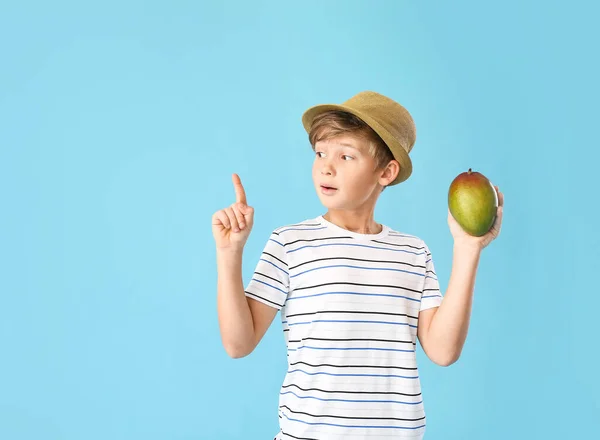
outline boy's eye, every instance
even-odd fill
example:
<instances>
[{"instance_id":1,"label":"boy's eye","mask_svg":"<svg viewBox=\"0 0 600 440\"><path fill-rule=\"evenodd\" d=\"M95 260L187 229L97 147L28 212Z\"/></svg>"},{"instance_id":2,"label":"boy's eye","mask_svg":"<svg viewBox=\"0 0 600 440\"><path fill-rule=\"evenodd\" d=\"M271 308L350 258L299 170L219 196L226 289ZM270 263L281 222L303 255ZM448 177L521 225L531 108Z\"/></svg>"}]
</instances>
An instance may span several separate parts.
<instances>
[{"instance_id":1,"label":"boy's eye","mask_svg":"<svg viewBox=\"0 0 600 440\"><path fill-rule=\"evenodd\" d=\"M353 156L345 155L340 156L345 160L345 161L354 159L354 157ZM324 153L319 151L316 151L315 153L317 157L323 157Z\"/></svg>"}]
</instances>

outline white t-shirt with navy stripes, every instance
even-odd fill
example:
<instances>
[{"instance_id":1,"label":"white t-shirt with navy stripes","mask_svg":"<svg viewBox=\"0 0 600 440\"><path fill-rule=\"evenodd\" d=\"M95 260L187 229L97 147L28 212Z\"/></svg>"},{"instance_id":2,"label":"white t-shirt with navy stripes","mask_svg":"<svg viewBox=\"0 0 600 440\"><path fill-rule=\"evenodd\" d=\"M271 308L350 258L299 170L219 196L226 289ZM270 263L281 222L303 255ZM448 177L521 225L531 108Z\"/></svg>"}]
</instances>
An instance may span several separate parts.
<instances>
[{"instance_id":1,"label":"white t-shirt with navy stripes","mask_svg":"<svg viewBox=\"0 0 600 440\"><path fill-rule=\"evenodd\" d=\"M426 422L416 358L417 323L419 311L441 305L442 297L429 248L420 238L395 231L385 225L379 234L361 234L346 230L319 216L300 223L279 228L273 231L258 262L254 275L246 287L246 295L280 310L288 354L288 369L279 395L279 414L280 430L275 440L422 439Z\"/></svg>"}]
</instances>

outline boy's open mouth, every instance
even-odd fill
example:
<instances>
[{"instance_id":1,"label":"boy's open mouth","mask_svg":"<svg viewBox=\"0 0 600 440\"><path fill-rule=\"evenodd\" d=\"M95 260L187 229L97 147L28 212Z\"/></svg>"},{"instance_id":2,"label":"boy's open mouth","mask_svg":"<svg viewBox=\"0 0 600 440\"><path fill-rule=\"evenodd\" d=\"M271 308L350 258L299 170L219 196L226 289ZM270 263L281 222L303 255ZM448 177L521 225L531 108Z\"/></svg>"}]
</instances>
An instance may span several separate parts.
<instances>
[{"instance_id":1,"label":"boy's open mouth","mask_svg":"<svg viewBox=\"0 0 600 440\"><path fill-rule=\"evenodd\" d=\"M337 188L325 185L320 185L321 191L325 193L331 193L336 191L337 189Z\"/></svg>"}]
</instances>

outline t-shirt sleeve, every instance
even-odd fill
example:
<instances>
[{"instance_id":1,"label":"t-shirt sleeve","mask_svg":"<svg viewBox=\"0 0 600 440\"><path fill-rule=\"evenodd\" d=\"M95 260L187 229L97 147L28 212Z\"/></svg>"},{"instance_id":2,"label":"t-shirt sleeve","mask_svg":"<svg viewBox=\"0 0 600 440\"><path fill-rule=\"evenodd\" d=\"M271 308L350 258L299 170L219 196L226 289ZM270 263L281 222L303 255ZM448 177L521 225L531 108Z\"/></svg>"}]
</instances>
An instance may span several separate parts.
<instances>
[{"instance_id":1,"label":"t-shirt sleeve","mask_svg":"<svg viewBox=\"0 0 600 440\"><path fill-rule=\"evenodd\" d=\"M280 236L274 230L271 234L265 246L257 264L252 278L247 285L245 289L246 296L280 310L283 306L287 298L289 286L289 272L284 244Z\"/></svg>"},{"instance_id":2,"label":"t-shirt sleeve","mask_svg":"<svg viewBox=\"0 0 600 440\"><path fill-rule=\"evenodd\" d=\"M443 298L440 290L439 283L435 270L434 263L431 252L426 243L423 243L425 252L425 275L419 312L431 308L440 306Z\"/></svg>"}]
</instances>

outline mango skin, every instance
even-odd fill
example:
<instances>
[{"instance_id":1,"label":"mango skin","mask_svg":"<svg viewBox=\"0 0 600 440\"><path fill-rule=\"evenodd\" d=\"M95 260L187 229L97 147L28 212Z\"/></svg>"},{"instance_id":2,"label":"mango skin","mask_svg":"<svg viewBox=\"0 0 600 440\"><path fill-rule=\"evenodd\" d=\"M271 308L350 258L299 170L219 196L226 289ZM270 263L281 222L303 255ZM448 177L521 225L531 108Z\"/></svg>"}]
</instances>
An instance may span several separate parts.
<instances>
[{"instance_id":1,"label":"mango skin","mask_svg":"<svg viewBox=\"0 0 600 440\"><path fill-rule=\"evenodd\" d=\"M498 205L498 195L492 183L483 174L469 170L458 175L451 183L448 194L448 203L451 214L464 231L470 235L478 237L486 234L492 227L496 218Z\"/></svg>"}]
</instances>

